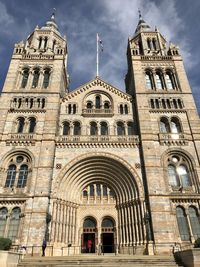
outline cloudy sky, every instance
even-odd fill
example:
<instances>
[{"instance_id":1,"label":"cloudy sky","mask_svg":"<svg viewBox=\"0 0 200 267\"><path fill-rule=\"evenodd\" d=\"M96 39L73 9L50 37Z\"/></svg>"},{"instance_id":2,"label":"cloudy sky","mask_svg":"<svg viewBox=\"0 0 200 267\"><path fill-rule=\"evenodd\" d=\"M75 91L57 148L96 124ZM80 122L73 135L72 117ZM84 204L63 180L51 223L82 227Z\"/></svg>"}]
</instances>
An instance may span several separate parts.
<instances>
[{"instance_id":1,"label":"cloudy sky","mask_svg":"<svg viewBox=\"0 0 200 267\"><path fill-rule=\"evenodd\" d=\"M67 36L69 54L68 61L68 70L71 82L70 87L70 91L90 80L96 76L96 33L98 32L104 44L104 50L100 57L100 76L105 80L124 91L124 78L127 72L126 53L127 41L129 36L133 36L138 20L138 8L141 9L143 17L148 24L153 28L157 26L161 33L170 41L178 45L182 54L189 79L198 108L200 111L200 73L199 69L200 65L200 25L199 21L200 11L200 0L89 0L4 0L0 0L0 58L1 62L0 67L0 89L2 89L12 53L14 44L24 39L32 32L36 25L43 26L51 15L53 8L56 8L56 19L59 29L62 34Z\"/></svg>"}]
</instances>

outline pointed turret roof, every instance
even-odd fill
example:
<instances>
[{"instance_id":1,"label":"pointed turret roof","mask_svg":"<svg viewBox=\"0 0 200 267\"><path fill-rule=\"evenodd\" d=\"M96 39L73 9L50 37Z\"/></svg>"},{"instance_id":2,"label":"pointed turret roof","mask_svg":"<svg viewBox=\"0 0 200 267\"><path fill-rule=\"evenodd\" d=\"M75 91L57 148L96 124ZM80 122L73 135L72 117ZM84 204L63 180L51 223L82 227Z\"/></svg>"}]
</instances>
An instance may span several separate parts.
<instances>
[{"instance_id":1,"label":"pointed turret roof","mask_svg":"<svg viewBox=\"0 0 200 267\"><path fill-rule=\"evenodd\" d=\"M139 9L139 21L135 31L135 34L137 34L141 32L147 31L151 31L151 30L150 26L146 23L142 17L141 12Z\"/></svg>"},{"instance_id":2,"label":"pointed turret roof","mask_svg":"<svg viewBox=\"0 0 200 267\"><path fill-rule=\"evenodd\" d=\"M58 27L55 19L55 9L50 18L46 23L47 24L40 29L53 29L57 31L58 31Z\"/></svg>"}]
</instances>

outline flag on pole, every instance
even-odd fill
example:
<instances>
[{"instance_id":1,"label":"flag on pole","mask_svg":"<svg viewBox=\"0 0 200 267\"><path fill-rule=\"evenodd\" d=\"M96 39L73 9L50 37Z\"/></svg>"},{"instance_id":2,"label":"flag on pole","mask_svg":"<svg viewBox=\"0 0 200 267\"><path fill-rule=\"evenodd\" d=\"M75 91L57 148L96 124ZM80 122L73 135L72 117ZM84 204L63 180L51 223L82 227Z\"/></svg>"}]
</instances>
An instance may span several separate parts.
<instances>
[{"instance_id":1,"label":"flag on pole","mask_svg":"<svg viewBox=\"0 0 200 267\"><path fill-rule=\"evenodd\" d=\"M99 42L101 49L102 53L103 51L103 43L99 36L98 32L97 34L98 42Z\"/></svg>"}]
</instances>

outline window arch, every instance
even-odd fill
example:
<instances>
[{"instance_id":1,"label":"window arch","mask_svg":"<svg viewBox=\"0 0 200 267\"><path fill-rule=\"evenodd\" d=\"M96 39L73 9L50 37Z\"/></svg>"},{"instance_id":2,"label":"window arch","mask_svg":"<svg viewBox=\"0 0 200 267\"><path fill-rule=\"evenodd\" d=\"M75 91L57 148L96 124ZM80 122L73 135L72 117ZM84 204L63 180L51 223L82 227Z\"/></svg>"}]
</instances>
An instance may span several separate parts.
<instances>
[{"instance_id":1,"label":"window arch","mask_svg":"<svg viewBox=\"0 0 200 267\"><path fill-rule=\"evenodd\" d=\"M146 84L146 88L149 89L153 89L153 77L151 72L150 71L146 71L145 76Z\"/></svg>"},{"instance_id":2,"label":"window arch","mask_svg":"<svg viewBox=\"0 0 200 267\"><path fill-rule=\"evenodd\" d=\"M36 122L36 118L32 117L31 117L29 119L29 133L34 133L35 132Z\"/></svg>"},{"instance_id":3,"label":"window arch","mask_svg":"<svg viewBox=\"0 0 200 267\"><path fill-rule=\"evenodd\" d=\"M44 73L43 86L44 88L48 88L49 84L50 76L50 69L45 69Z\"/></svg>"},{"instance_id":4,"label":"window arch","mask_svg":"<svg viewBox=\"0 0 200 267\"><path fill-rule=\"evenodd\" d=\"M100 96L97 95L95 98L95 107L96 109L100 109L101 105L101 101Z\"/></svg>"},{"instance_id":5,"label":"window arch","mask_svg":"<svg viewBox=\"0 0 200 267\"><path fill-rule=\"evenodd\" d=\"M19 172L17 187L18 188L24 188L26 185L28 177L28 166L24 164L25 165L21 165Z\"/></svg>"},{"instance_id":6,"label":"window arch","mask_svg":"<svg viewBox=\"0 0 200 267\"><path fill-rule=\"evenodd\" d=\"M168 90L174 89L174 83L173 74L169 71L167 71L165 76L166 80L167 89L170 89Z\"/></svg>"},{"instance_id":7,"label":"window arch","mask_svg":"<svg viewBox=\"0 0 200 267\"><path fill-rule=\"evenodd\" d=\"M0 209L0 236L3 237L4 237L5 233L5 230L7 222L8 211L7 208L4 207Z\"/></svg>"},{"instance_id":8,"label":"window arch","mask_svg":"<svg viewBox=\"0 0 200 267\"><path fill-rule=\"evenodd\" d=\"M69 122L64 122L63 125L63 135L70 135L70 126Z\"/></svg>"},{"instance_id":9,"label":"window arch","mask_svg":"<svg viewBox=\"0 0 200 267\"><path fill-rule=\"evenodd\" d=\"M128 122L127 125L128 131L128 135L134 135L134 126L133 122Z\"/></svg>"},{"instance_id":10,"label":"window arch","mask_svg":"<svg viewBox=\"0 0 200 267\"><path fill-rule=\"evenodd\" d=\"M19 117L17 120L18 124L17 129L17 133L23 133L25 124L25 119L23 117Z\"/></svg>"},{"instance_id":11,"label":"window arch","mask_svg":"<svg viewBox=\"0 0 200 267\"><path fill-rule=\"evenodd\" d=\"M39 79L40 73L39 69L35 69L33 74L33 78L32 87L35 88L38 86Z\"/></svg>"},{"instance_id":12,"label":"window arch","mask_svg":"<svg viewBox=\"0 0 200 267\"><path fill-rule=\"evenodd\" d=\"M191 173L188 166L187 165L187 161L180 155L171 155L168 159L168 177L169 183L173 188L174 186L177 187L184 188L191 187L192 183L191 182L190 172Z\"/></svg>"},{"instance_id":13,"label":"window arch","mask_svg":"<svg viewBox=\"0 0 200 267\"><path fill-rule=\"evenodd\" d=\"M20 221L21 209L18 207L17 207L12 210L11 215L9 227L8 232L8 238L9 238L13 241L17 238L19 229Z\"/></svg>"},{"instance_id":14,"label":"window arch","mask_svg":"<svg viewBox=\"0 0 200 267\"><path fill-rule=\"evenodd\" d=\"M171 128L171 132L174 133L178 133L182 132L181 129L181 125L179 119L175 117L172 117L171 120L171 126L170 124Z\"/></svg>"},{"instance_id":15,"label":"window arch","mask_svg":"<svg viewBox=\"0 0 200 267\"><path fill-rule=\"evenodd\" d=\"M76 135L81 135L81 127L80 122L76 121L74 123L74 129L73 134Z\"/></svg>"},{"instance_id":16,"label":"window arch","mask_svg":"<svg viewBox=\"0 0 200 267\"><path fill-rule=\"evenodd\" d=\"M117 122L117 135L125 135L125 127L123 122Z\"/></svg>"},{"instance_id":17,"label":"window arch","mask_svg":"<svg viewBox=\"0 0 200 267\"><path fill-rule=\"evenodd\" d=\"M87 218L84 220L83 227L84 228L96 228L96 222L94 218Z\"/></svg>"},{"instance_id":18,"label":"window arch","mask_svg":"<svg viewBox=\"0 0 200 267\"><path fill-rule=\"evenodd\" d=\"M108 126L106 122L101 122L101 135L108 135Z\"/></svg>"},{"instance_id":19,"label":"window arch","mask_svg":"<svg viewBox=\"0 0 200 267\"><path fill-rule=\"evenodd\" d=\"M155 76L156 80L156 85L157 89L164 89L164 85L162 75L160 71L157 71Z\"/></svg>"},{"instance_id":20,"label":"window arch","mask_svg":"<svg viewBox=\"0 0 200 267\"><path fill-rule=\"evenodd\" d=\"M16 175L16 165L12 164L8 167L7 174L7 176L5 184L5 187L12 188L14 186Z\"/></svg>"},{"instance_id":21,"label":"window arch","mask_svg":"<svg viewBox=\"0 0 200 267\"><path fill-rule=\"evenodd\" d=\"M195 240L200 237L200 224L198 212L196 208L197 207L190 206L189 209L189 217L190 221L193 234L193 235L195 239Z\"/></svg>"},{"instance_id":22,"label":"window arch","mask_svg":"<svg viewBox=\"0 0 200 267\"><path fill-rule=\"evenodd\" d=\"M29 69L27 68L23 70L22 79L21 87L24 88L27 86L28 79L29 75Z\"/></svg>"},{"instance_id":23,"label":"window arch","mask_svg":"<svg viewBox=\"0 0 200 267\"><path fill-rule=\"evenodd\" d=\"M90 135L97 135L98 134L98 130L97 123L95 122L91 122L90 125Z\"/></svg>"},{"instance_id":24,"label":"window arch","mask_svg":"<svg viewBox=\"0 0 200 267\"><path fill-rule=\"evenodd\" d=\"M176 209L176 214L177 220L180 236L182 241L189 241L190 239L189 227L188 224L186 215L185 211L182 207L178 206Z\"/></svg>"},{"instance_id":25,"label":"window arch","mask_svg":"<svg viewBox=\"0 0 200 267\"><path fill-rule=\"evenodd\" d=\"M112 219L110 218L104 218L101 225L102 228L113 228L114 227L114 223Z\"/></svg>"},{"instance_id":26,"label":"window arch","mask_svg":"<svg viewBox=\"0 0 200 267\"><path fill-rule=\"evenodd\" d=\"M170 131L169 122L167 118L163 117L160 119L160 132L163 133L169 133Z\"/></svg>"}]
</instances>

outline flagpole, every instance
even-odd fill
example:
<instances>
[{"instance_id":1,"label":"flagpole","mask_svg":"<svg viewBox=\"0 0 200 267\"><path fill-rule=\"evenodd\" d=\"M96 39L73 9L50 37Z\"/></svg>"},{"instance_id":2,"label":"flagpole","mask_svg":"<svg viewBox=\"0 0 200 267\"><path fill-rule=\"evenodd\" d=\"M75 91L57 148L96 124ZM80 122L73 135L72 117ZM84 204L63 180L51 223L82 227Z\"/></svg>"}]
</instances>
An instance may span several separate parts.
<instances>
[{"instance_id":1,"label":"flagpole","mask_svg":"<svg viewBox=\"0 0 200 267\"><path fill-rule=\"evenodd\" d=\"M96 66L97 64L96 68L97 66L96 73L97 78L99 75L99 53L98 49L99 51L98 46L98 32L96 36L97 48L96 61Z\"/></svg>"}]
</instances>

